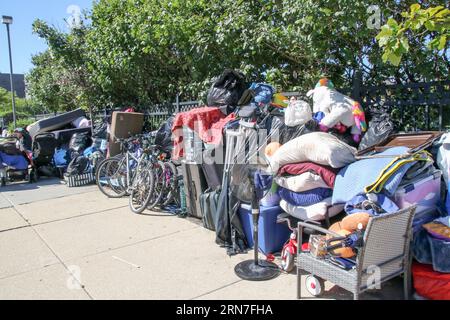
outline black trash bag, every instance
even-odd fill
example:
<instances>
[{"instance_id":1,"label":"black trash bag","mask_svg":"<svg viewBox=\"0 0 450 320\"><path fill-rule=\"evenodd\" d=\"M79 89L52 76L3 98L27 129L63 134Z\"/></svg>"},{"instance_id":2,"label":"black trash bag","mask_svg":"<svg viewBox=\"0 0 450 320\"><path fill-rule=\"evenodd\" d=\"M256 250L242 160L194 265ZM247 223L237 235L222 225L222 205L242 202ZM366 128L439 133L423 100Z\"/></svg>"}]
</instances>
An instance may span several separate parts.
<instances>
[{"instance_id":1,"label":"black trash bag","mask_svg":"<svg viewBox=\"0 0 450 320\"><path fill-rule=\"evenodd\" d=\"M107 140L107 134L108 123L104 120L100 120L102 121L97 121L93 123L93 137Z\"/></svg>"},{"instance_id":2,"label":"black trash bag","mask_svg":"<svg viewBox=\"0 0 450 320\"><path fill-rule=\"evenodd\" d=\"M69 164L66 171L66 175L70 176L83 174L86 173L90 172L90 168L91 168L90 162L88 158L82 155L78 155L73 158Z\"/></svg>"},{"instance_id":3,"label":"black trash bag","mask_svg":"<svg viewBox=\"0 0 450 320\"><path fill-rule=\"evenodd\" d=\"M159 146L161 149L161 151L171 154L173 149L172 130L174 120L175 116L171 116L166 122L164 122L158 130L155 137L155 144Z\"/></svg>"},{"instance_id":4,"label":"black trash bag","mask_svg":"<svg viewBox=\"0 0 450 320\"><path fill-rule=\"evenodd\" d=\"M221 75L220 77L214 79L211 87L208 93L207 98L207 105L213 107L220 107L222 112L226 114L233 112L245 90L246 90L248 86L245 80L245 77L243 73L230 69L226 69Z\"/></svg>"},{"instance_id":5,"label":"black trash bag","mask_svg":"<svg viewBox=\"0 0 450 320\"><path fill-rule=\"evenodd\" d=\"M280 130L280 137L279 142L280 144L284 144L289 141L307 133L313 132L318 130L318 124L315 120L311 120L306 123L295 126L288 126L283 123L279 130Z\"/></svg>"},{"instance_id":6,"label":"black trash bag","mask_svg":"<svg viewBox=\"0 0 450 320\"><path fill-rule=\"evenodd\" d=\"M373 117L369 123L367 132L364 135L357 150L363 150L379 143L385 139L391 134L395 132L395 127L393 122L388 116L380 117L379 118Z\"/></svg>"},{"instance_id":7,"label":"black trash bag","mask_svg":"<svg viewBox=\"0 0 450 320\"><path fill-rule=\"evenodd\" d=\"M69 148L73 151L79 154L81 153L88 147L92 144L92 141L90 137L90 132L79 132L81 133L77 133L73 134L69 143Z\"/></svg>"}]
</instances>

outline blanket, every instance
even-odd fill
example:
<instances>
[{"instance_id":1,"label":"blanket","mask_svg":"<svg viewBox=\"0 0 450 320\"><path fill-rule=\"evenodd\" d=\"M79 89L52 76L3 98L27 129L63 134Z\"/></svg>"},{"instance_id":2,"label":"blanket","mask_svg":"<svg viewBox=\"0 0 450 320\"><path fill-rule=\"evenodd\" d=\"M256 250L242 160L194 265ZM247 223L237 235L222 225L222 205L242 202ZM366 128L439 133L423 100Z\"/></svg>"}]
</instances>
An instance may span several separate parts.
<instances>
[{"instance_id":1,"label":"blanket","mask_svg":"<svg viewBox=\"0 0 450 320\"><path fill-rule=\"evenodd\" d=\"M195 108L189 111L178 113L175 118L173 123L172 132L174 139L174 148L172 158L176 160L184 156L184 151L182 146L183 142L183 134L182 127L186 126L195 131L203 142L216 145L220 144L222 140L222 133L223 129L227 123L235 119L234 112L227 116L226 116L216 107L202 107L198 108Z\"/></svg>"},{"instance_id":2,"label":"blanket","mask_svg":"<svg viewBox=\"0 0 450 320\"><path fill-rule=\"evenodd\" d=\"M300 175L306 172L312 172L320 176L325 183L331 188L333 187L338 170L335 169L329 166L320 165L312 162L302 162L300 163L296 163L284 165L279 171L279 175Z\"/></svg>"},{"instance_id":3,"label":"blanket","mask_svg":"<svg viewBox=\"0 0 450 320\"><path fill-rule=\"evenodd\" d=\"M307 206L312 205L321 201L326 198L330 197L332 193L332 190L328 188L318 188L303 192L293 192L287 189L278 186L278 194L280 198L293 205L298 206Z\"/></svg>"},{"instance_id":4,"label":"blanket","mask_svg":"<svg viewBox=\"0 0 450 320\"><path fill-rule=\"evenodd\" d=\"M11 167L17 170L24 170L28 168L28 162L26 158L22 155L9 155L5 153L1 152L0 153L0 168L7 166Z\"/></svg>"},{"instance_id":5,"label":"blanket","mask_svg":"<svg viewBox=\"0 0 450 320\"><path fill-rule=\"evenodd\" d=\"M331 206L331 196L315 204L308 206L295 206L290 204L284 200L281 200L280 205L281 208L290 215L299 219L304 220L308 220L319 221L324 220L327 213L328 212L329 217L333 217L342 211L344 205L339 205Z\"/></svg>"},{"instance_id":6,"label":"blanket","mask_svg":"<svg viewBox=\"0 0 450 320\"><path fill-rule=\"evenodd\" d=\"M429 160L429 155L426 151L422 151L412 156L404 157L397 156L406 154L408 147L392 147L379 154L380 157L365 159L357 161L343 168L336 177L335 181L332 204L344 203L350 200L357 195L363 193L379 193L383 191L388 197L392 197L399 185L403 177L410 167L420 160Z\"/></svg>"}]
</instances>

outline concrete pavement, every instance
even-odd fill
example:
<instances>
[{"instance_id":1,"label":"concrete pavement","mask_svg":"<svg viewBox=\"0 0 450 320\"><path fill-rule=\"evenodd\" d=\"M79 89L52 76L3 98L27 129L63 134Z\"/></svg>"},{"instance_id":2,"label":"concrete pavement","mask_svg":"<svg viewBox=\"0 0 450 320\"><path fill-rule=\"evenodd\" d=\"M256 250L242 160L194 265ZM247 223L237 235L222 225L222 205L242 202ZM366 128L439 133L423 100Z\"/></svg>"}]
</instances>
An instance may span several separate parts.
<instances>
[{"instance_id":1,"label":"concrete pavement","mask_svg":"<svg viewBox=\"0 0 450 320\"><path fill-rule=\"evenodd\" d=\"M234 275L234 267L238 262L252 257L251 253L229 257L224 249L214 243L215 234L203 228L197 219L185 219L166 214L149 212L144 215L133 214L128 208L128 199L108 199L93 186L69 188L57 180L45 180L36 184L19 184L0 189L0 299L296 299L296 274L283 274L273 280L265 282L251 282L243 281ZM385 285L382 292L376 291L363 295L368 299L402 299L401 282L397 279ZM330 283L326 283L327 292L322 298L331 299L350 299L352 295ZM305 290L302 296L312 298Z\"/></svg>"}]
</instances>

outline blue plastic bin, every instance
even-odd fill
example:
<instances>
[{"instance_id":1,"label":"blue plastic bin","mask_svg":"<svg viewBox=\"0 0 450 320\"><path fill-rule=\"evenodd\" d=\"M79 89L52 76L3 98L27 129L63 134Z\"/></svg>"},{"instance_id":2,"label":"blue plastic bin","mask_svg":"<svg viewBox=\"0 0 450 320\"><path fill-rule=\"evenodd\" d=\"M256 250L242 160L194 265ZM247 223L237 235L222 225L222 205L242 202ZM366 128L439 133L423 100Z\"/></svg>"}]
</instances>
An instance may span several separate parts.
<instances>
[{"instance_id":1,"label":"blue plastic bin","mask_svg":"<svg viewBox=\"0 0 450 320\"><path fill-rule=\"evenodd\" d=\"M286 224L276 222L278 215L283 212L279 206L269 207L260 206L259 227L259 232L258 236L259 248L266 255L270 253L280 252L285 242L289 239L291 231L289 229ZM251 206L247 204L242 204L238 211L239 216L249 246L253 247L254 244L253 239L253 220L251 212Z\"/></svg>"}]
</instances>

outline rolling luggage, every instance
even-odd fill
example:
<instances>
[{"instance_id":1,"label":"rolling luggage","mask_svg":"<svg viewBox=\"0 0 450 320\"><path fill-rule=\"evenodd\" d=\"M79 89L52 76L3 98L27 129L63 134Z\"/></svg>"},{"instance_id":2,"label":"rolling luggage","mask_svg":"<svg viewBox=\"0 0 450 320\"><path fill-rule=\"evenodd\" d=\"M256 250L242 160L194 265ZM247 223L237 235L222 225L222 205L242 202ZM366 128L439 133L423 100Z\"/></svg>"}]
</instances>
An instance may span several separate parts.
<instances>
[{"instance_id":1,"label":"rolling luggage","mask_svg":"<svg viewBox=\"0 0 450 320\"><path fill-rule=\"evenodd\" d=\"M201 212L202 216L203 226L207 229L214 231L216 230L217 220L218 220L217 213L217 206L219 198L220 193L220 189L217 189L211 192L208 188L200 197L200 204Z\"/></svg>"},{"instance_id":2,"label":"rolling luggage","mask_svg":"<svg viewBox=\"0 0 450 320\"><path fill-rule=\"evenodd\" d=\"M212 144L206 144L205 151L203 152L202 167L209 190L214 190L218 187L222 185L223 172L224 168L224 160L225 150L223 145L216 146Z\"/></svg>"},{"instance_id":3,"label":"rolling luggage","mask_svg":"<svg viewBox=\"0 0 450 320\"><path fill-rule=\"evenodd\" d=\"M183 178L183 182L185 190L186 198L186 207L188 215L198 218L202 218L200 201L200 197L202 193L206 190L206 183L204 175L202 170L201 165L193 163L187 163L186 161L182 161L181 167L182 167Z\"/></svg>"}]
</instances>

